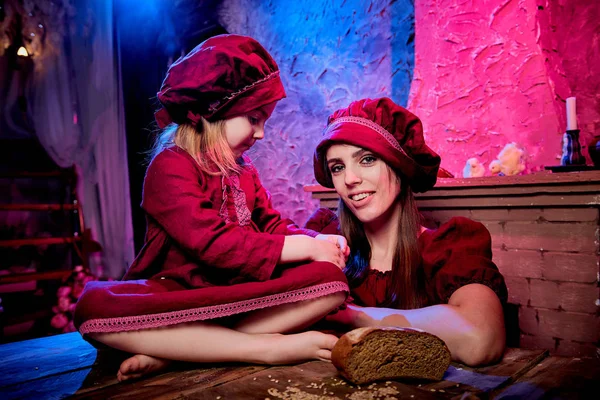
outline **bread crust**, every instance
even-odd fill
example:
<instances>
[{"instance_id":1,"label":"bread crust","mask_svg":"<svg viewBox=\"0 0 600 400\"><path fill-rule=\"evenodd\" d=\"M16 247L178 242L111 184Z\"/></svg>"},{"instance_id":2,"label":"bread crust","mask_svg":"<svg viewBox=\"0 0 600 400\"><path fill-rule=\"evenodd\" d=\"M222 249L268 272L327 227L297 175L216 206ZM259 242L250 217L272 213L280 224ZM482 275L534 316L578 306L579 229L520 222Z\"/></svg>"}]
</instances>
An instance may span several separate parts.
<instances>
[{"instance_id":1,"label":"bread crust","mask_svg":"<svg viewBox=\"0 0 600 400\"><path fill-rule=\"evenodd\" d=\"M387 332L396 333L400 336L416 335L425 336L432 338L442 346L446 356L439 362L445 364L444 372L451 362L450 352L444 341L435 335L416 328L384 327L365 327L355 329L342 335L332 350L332 357L331 361L341 374L348 380L357 384L364 383L375 380L375 379L366 380L362 377L358 376L351 371L348 365L354 348L357 344L362 342L370 335L376 332ZM433 376L429 373L419 377L412 376L412 378L434 380L441 380L443 376L443 372L441 376ZM401 375L396 378L402 378Z\"/></svg>"}]
</instances>

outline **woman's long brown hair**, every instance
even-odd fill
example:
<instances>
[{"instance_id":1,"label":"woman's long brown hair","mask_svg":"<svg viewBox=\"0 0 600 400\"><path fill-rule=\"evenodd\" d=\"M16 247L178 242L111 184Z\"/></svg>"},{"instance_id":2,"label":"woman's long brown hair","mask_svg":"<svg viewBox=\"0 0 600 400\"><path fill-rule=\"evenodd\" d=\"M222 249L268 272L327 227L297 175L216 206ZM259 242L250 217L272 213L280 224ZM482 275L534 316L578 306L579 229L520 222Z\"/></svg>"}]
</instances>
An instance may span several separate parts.
<instances>
[{"instance_id":1,"label":"woman's long brown hair","mask_svg":"<svg viewBox=\"0 0 600 400\"><path fill-rule=\"evenodd\" d=\"M401 183L401 191L397 200L401 209L400 221L397 228L398 238L394 252L391 273L391 284L388 288L387 302L384 306L402 309L413 309L421 307L424 303L424 277L420 269L421 257L418 246L418 236L420 228L420 217L413 194L406 180L399 176ZM365 279L369 268L371 253L371 249L362 224L340 198L338 212L342 235L347 238L351 251L346 267L345 272L351 287L356 287Z\"/></svg>"}]
</instances>

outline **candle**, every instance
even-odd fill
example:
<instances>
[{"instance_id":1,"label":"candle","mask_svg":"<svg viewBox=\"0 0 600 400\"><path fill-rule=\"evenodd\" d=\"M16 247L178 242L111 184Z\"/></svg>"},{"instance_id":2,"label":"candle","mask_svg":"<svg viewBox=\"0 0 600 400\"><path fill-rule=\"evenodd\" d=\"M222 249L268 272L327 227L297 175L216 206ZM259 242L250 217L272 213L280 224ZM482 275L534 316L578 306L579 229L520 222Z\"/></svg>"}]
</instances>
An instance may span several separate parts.
<instances>
[{"instance_id":1,"label":"candle","mask_svg":"<svg viewBox=\"0 0 600 400\"><path fill-rule=\"evenodd\" d=\"M570 97L566 99L567 122L567 130L576 130L577 128L576 105L576 98L574 97Z\"/></svg>"}]
</instances>

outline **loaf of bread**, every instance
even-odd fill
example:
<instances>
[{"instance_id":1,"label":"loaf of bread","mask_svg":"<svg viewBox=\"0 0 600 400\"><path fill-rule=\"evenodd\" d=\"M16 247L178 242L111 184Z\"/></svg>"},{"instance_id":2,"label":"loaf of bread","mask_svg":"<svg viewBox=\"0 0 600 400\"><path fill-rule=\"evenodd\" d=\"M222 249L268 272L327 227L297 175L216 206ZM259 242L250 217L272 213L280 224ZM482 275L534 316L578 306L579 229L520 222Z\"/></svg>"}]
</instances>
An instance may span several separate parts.
<instances>
[{"instance_id":1,"label":"loaf of bread","mask_svg":"<svg viewBox=\"0 0 600 400\"><path fill-rule=\"evenodd\" d=\"M403 379L441 380L451 361L451 354L443 340L436 336L418 329L410 328L376 327L367 327L353 330L343 335L337 342L332 351L332 361L335 366L346 379L356 384L362 384L378 380Z\"/></svg>"}]
</instances>

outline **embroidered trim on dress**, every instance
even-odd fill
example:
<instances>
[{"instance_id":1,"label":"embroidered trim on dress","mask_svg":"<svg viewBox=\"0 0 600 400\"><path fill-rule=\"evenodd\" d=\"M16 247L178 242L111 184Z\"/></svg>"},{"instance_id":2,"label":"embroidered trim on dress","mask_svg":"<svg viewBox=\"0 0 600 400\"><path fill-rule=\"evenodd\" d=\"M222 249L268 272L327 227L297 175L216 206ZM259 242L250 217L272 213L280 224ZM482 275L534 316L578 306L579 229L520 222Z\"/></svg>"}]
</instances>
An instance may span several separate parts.
<instances>
[{"instance_id":1,"label":"embroidered trim on dress","mask_svg":"<svg viewBox=\"0 0 600 400\"><path fill-rule=\"evenodd\" d=\"M79 328L80 334L95 333L118 332L162 327L182 323L218 318L269 307L317 298L342 291L349 291L347 283L336 281L287 292L231 303L170 312L127 317L92 319L85 322Z\"/></svg>"},{"instance_id":2,"label":"embroidered trim on dress","mask_svg":"<svg viewBox=\"0 0 600 400\"><path fill-rule=\"evenodd\" d=\"M390 145L408 157L406 153L392 134L378 124L368 119L360 117L352 116L344 116L346 117L341 117L333 121L326 129L323 135L326 138L331 135L330 131L335 127L343 123L353 123L361 125L369 128L373 130L377 133L381 135Z\"/></svg>"},{"instance_id":3,"label":"embroidered trim on dress","mask_svg":"<svg viewBox=\"0 0 600 400\"><path fill-rule=\"evenodd\" d=\"M236 213L237 217L239 226L245 226L250 224L251 217L251 213L247 205L245 192L241 189L240 184L239 175L232 175L229 179L231 184L230 188L232 193Z\"/></svg>"},{"instance_id":4,"label":"embroidered trim on dress","mask_svg":"<svg viewBox=\"0 0 600 400\"><path fill-rule=\"evenodd\" d=\"M229 177L229 186L224 175L221 180L222 190L222 204L219 211L219 216L224 219L226 223L232 223L229 213L227 192L228 188L232 195L237 218L238 225L243 226L250 225L251 217L251 213L247 205L245 192L241 189L240 184L239 176L234 174Z\"/></svg>"},{"instance_id":5,"label":"embroidered trim on dress","mask_svg":"<svg viewBox=\"0 0 600 400\"><path fill-rule=\"evenodd\" d=\"M219 216L224 219L226 223L230 223L231 221L229 217L229 214L227 204L227 198L228 200L227 191L227 187L224 176L223 175L221 180L222 190L222 204L219 211Z\"/></svg>"}]
</instances>

